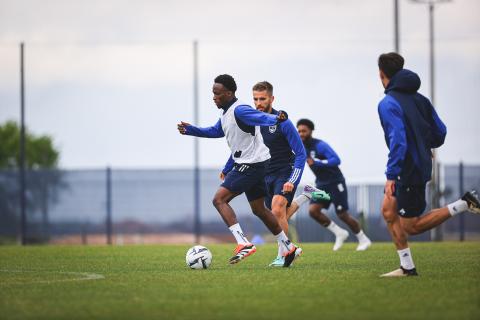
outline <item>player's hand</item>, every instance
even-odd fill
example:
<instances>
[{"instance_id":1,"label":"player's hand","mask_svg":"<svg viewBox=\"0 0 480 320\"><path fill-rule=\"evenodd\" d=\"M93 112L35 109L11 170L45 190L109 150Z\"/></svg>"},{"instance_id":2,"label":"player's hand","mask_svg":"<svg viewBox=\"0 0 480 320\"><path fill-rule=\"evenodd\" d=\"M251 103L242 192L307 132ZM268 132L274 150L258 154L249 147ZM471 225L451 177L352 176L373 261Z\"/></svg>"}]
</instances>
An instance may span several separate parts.
<instances>
[{"instance_id":1,"label":"player's hand","mask_svg":"<svg viewBox=\"0 0 480 320\"><path fill-rule=\"evenodd\" d=\"M224 171L222 171L219 176L220 180L224 181L225 179L225 174L222 172Z\"/></svg>"},{"instance_id":2,"label":"player's hand","mask_svg":"<svg viewBox=\"0 0 480 320\"><path fill-rule=\"evenodd\" d=\"M294 187L293 183L289 182L287 182L283 185L283 189L282 192L285 193L289 193L293 191Z\"/></svg>"},{"instance_id":3,"label":"player's hand","mask_svg":"<svg viewBox=\"0 0 480 320\"><path fill-rule=\"evenodd\" d=\"M181 123L177 124L177 128L180 134L185 135L187 130L186 131L186 127L191 125L191 124L181 121Z\"/></svg>"},{"instance_id":4,"label":"player's hand","mask_svg":"<svg viewBox=\"0 0 480 320\"><path fill-rule=\"evenodd\" d=\"M310 157L307 157L306 161L309 166L312 166L314 164L314 160Z\"/></svg>"},{"instance_id":5,"label":"player's hand","mask_svg":"<svg viewBox=\"0 0 480 320\"><path fill-rule=\"evenodd\" d=\"M286 121L288 119L288 115L285 111L279 110L277 116L277 122L280 123Z\"/></svg>"},{"instance_id":6,"label":"player's hand","mask_svg":"<svg viewBox=\"0 0 480 320\"><path fill-rule=\"evenodd\" d=\"M395 181L393 180L387 180L385 186L385 195L389 197L393 197L393 196L395 192Z\"/></svg>"}]
</instances>

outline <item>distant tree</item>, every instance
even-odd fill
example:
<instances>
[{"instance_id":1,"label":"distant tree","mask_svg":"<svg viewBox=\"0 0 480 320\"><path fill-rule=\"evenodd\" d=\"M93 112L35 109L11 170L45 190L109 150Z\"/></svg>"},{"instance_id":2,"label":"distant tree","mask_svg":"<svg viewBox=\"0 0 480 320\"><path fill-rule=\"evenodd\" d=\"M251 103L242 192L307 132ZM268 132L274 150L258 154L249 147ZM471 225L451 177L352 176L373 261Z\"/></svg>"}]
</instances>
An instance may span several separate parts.
<instances>
[{"instance_id":1,"label":"distant tree","mask_svg":"<svg viewBox=\"0 0 480 320\"><path fill-rule=\"evenodd\" d=\"M26 151L25 158L25 162L28 169L52 169L58 167L59 151L54 148L52 138L46 135L36 136L26 131L25 140L25 147ZM7 121L6 123L0 126L0 169L12 169L20 167L20 128L15 121Z\"/></svg>"},{"instance_id":2,"label":"distant tree","mask_svg":"<svg viewBox=\"0 0 480 320\"><path fill-rule=\"evenodd\" d=\"M41 225L41 230L35 230L35 235L29 234L34 238L47 238L49 226L48 218L49 204L57 200L59 187L64 186L61 177L61 172L57 170L59 156L59 152L54 146L52 137L45 135L34 135L26 130L25 139L25 162L27 170L27 207L29 220L35 220L39 222L34 225ZM19 191L18 182L18 170L20 166L20 128L15 121L8 121L0 126L0 233L6 235L13 235L17 232L18 218ZM39 211L40 217L35 218ZM32 230L33 224L29 224Z\"/></svg>"}]
</instances>

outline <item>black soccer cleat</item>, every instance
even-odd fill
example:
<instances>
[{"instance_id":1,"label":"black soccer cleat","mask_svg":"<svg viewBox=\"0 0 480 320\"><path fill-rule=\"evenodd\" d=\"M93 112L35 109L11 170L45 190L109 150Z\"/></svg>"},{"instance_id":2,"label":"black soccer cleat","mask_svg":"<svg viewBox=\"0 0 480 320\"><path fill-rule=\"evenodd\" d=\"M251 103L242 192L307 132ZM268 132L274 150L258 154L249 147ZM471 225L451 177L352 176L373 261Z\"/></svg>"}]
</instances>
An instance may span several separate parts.
<instances>
[{"instance_id":1,"label":"black soccer cleat","mask_svg":"<svg viewBox=\"0 0 480 320\"><path fill-rule=\"evenodd\" d=\"M294 246L291 251L287 253L284 257L284 262L283 267L289 267L302 253L303 252L302 249L294 245Z\"/></svg>"},{"instance_id":2,"label":"black soccer cleat","mask_svg":"<svg viewBox=\"0 0 480 320\"><path fill-rule=\"evenodd\" d=\"M461 199L467 202L468 207L468 211L472 212L473 213L480 214L480 202L477 194L475 190L473 190L468 192L467 192L463 195Z\"/></svg>"},{"instance_id":3,"label":"black soccer cleat","mask_svg":"<svg viewBox=\"0 0 480 320\"><path fill-rule=\"evenodd\" d=\"M234 256L233 256L229 259L229 263L231 264L235 264L237 263L256 252L256 248L253 244L249 243L247 244L238 244L235 250L234 251Z\"/></svg>"},{"instance_id":4,"label":"black soccer cleat","mask_svg":"<svg viewBox=\"0 0 480 320\"><path fill-rule=\"evenodd\" d=\"M400 267L406 276L418 276L418 274L416 270L416 268L410 269L406 269L402 267Z\"/></svg>"},{"instance_id":5,"label":"black soccer cleat","mask_svg":"<svg viewBox=\"0 0 480 320\"><path fill-rule=\"evenodd\" d=\"M388 273L382 275L379 277L399 277L414 276L418 276L418 274L415 268L411 269L404 269L404 268L400 266L400 268Z\"/></svg>"}]
</instances>

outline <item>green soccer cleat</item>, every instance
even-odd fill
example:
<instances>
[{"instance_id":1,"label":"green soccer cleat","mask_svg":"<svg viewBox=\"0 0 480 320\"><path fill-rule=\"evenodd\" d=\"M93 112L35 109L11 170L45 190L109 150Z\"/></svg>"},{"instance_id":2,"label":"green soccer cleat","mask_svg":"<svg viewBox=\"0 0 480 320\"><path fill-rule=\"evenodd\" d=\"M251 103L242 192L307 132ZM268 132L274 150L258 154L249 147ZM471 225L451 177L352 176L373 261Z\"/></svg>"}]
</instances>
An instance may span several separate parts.
<instances>
[{"instance_id":1,"label":"green soccer cleat","mask_svg":"<svg viewBox=\"0 0 480 320\"><path fill-rule=\"evenodd\" d=\"M269 264L269 267L283 267L284 265L284 257L278 256Z\"/></svg>"},{"instance_id":2,"label":"green soccer cleat","mask_svg":"<svg viewBox=\"0 0 480 320\"><path fill-rule=\"evenodd\" d=\"M312 192L312 200L315 201L330 201L330 199L331 199L329 194L322 190L318 190L320 191L316 191Z\"/></svg>"}]
</instances>

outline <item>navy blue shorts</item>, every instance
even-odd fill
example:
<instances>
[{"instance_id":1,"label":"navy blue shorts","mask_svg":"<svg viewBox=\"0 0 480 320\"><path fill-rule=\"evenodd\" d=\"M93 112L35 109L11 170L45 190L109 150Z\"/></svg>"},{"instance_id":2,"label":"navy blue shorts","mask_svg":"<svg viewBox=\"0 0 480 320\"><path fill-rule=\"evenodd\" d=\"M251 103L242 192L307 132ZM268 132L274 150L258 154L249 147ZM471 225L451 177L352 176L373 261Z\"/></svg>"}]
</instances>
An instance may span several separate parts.
<instances>
[{"instance_id":1,"label":"navy blue shorts","mask_svg":"<svg viewBox=\"0 0 480 320\"><path fill-rule=\"evenodd\" d=\"M401 217L407 218L411 218L420 216L424 211L426 207L426 185L418 185L406 186L399 184L397 181L395 184L395 193L394 195L397 201L398 212Z\"/></svg>"},{"instance_id":2,"label":"navy blue shorts","mask_svg":"<svg viewBox=\"0 0 480 320\"><path fill-rule=\"evenodd\" d=\"M266 168L268 161L251 164L239 164L235 163L234 169L227 174L224 181L221 185L232 192L240 194L245 193L249 202L265 197L266 194L264 178L265 179Z\"/></svg>"},{"instance_id":3,"label":"navy blue shorts","mask_svg":"<svg viewBox=\"0 0 480 320\"><path fill-rule=\"evenodd\" d=\"M321 185L317 183L316 188L323 190L329 194L331 200L327 201L320 200L316 201L311 200L310 203L323 204L325 209L328 209L333 202L336 212L339 213L345 211L349 209L348 202L348 193L345 181L341 181L343 182L339 182L326 185Z\"/></svg>"},{"instance_id":4,"label":"navy blue shorts","mask_svg":"<svg viewBox=\"0 0 480 320\"><path fill-rule=\"evenodd\" d=\"M285 184L289 179L292 171L291 167L286 169L280 170L274 174L267 175L265 178L266 193L265 202L266 207L271 210L271 206L272 200L275 195L281 195L286 198L288 202L286 207L290 206L296 191L296 185L293 190L294 191L285 194L282 192L284 183Z\"/></svg>"}]
</instances>

